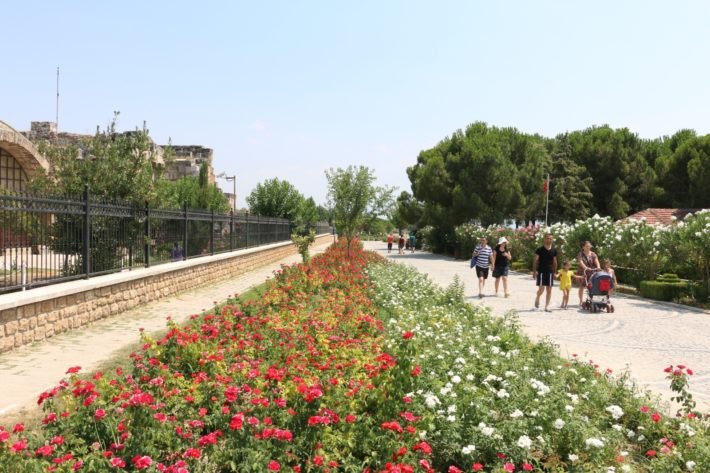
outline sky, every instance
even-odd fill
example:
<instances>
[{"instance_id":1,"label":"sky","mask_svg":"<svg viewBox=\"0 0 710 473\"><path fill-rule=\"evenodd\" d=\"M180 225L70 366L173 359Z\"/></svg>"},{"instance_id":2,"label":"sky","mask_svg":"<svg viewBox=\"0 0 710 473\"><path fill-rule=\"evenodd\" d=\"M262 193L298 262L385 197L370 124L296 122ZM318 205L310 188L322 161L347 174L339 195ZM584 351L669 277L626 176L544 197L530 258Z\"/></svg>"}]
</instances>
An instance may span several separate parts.
<instances>
[{"instance_id":1,"label":"sky","mask_svg":"<svg viewBox=\"0 0 710 473\"><path fill-rule=\"evenodd\" d=\"M199 145L214 149L214 172L237 176L238 208L257 184L273 177L290 182L304 195L323 205L328 197L325 170L362 164L374 170L378 184L412 192L405 169L415 164L418 154L475 121L548 136L601 124L627 128L644 138L656 138L688 127L702 134L710 133L710 2L686 0L510 1L479 0L240 1L31 1L0 1L2 50L0 65L0 119L19 131L28 130L32 121L55 121L58 66L59 70L59 131L90 134L110 123L114 111L120 111L118 129L131 130L146 124L158 144ZM218 181L223 190L232 192L232 182Z\"/></svg>"}]
</instances>

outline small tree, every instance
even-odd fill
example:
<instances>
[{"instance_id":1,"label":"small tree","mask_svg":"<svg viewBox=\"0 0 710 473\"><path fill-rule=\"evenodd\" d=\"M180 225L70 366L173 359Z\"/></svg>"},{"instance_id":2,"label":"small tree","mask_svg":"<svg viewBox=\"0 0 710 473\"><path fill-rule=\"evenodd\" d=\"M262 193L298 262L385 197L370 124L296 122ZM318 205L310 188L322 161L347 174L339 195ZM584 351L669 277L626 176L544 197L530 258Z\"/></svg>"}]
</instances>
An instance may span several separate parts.
<instances>
[{"instance_id":1,"label":"small tree","mask_svg":"<svg viewBox=\"0 0 710 473\"><path fill-rule=\"evenodd\" d=\"M364 166L348 166L347 169L331 169L325 172L328 180L328 196L329 204L333 210L333 220L338 234L346 239L347 249L349 255L351 241L365 225L380 216L384 216L388 214L393 204L393 188L374 186L375 178L374 171Z\"/></svg>"},{"instance_id":2,"label":"small tree","mask_svg":"<svg viewBox=\"0 0 710 473\"><path fill-rule=\"evenodd\" d=\"M289 181L275 179L268 179L262 183L257 184L256 188L247 196L246 200L252 213L256 215L294 220L299 214L304 197Z\"/></svg>"}]
</instances>

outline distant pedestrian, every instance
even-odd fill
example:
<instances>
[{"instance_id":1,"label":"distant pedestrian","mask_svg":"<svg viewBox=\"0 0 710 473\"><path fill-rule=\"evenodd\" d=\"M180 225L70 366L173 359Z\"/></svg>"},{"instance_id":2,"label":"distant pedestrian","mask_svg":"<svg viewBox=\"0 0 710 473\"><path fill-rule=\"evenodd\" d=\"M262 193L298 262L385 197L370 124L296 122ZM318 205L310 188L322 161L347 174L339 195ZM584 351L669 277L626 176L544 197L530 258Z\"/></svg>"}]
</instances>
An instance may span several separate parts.
<instances>
[{"instance_id":1,"label":"distant pedestrian","mask_svg":"<svg viewBox=\"0 0 710 473\"><path fill-rule=\"evenodd\" d=\"M391 253L392 248L394 239L392 232L390 232L387 237L387 244L388 254Z\"/></svg>"},{"instance_id":2,"label":"distant pedestrian","mask_svg":"<svg viewBox=\"0 0 710 473\"><path fill-rule=\"evenodd\" d=\"M557 278L560 282L560 288L563 294L561 308L566 309L568 305L570 293L572 285L572 280L575 274L570 270L571 266L569 261L565 260L563 263L562 270L558 273Z\"/></svg>"},{"instance_id":3,"label":"distant pedestrian","mask_svg":"<svg viewBox=\"0 0 710 473\"><path fill-rule=\"evenodd\" d=\"M478 297L483 299L483 293L485 282L488 277L490 265L492 261L492 249L488 246L486 236L480 238L479 243L474 249L473 256L476 257L476 265L475 267L478 280L479 293Z\"/></svg>"},{"instance_id":4,"label":"distant pedestrian","mask_svg":"<svg viewBox=\"0 0 710 473\"><path fill-rule=\"evenodd\" d=\"M176 261L180 261L184 259L184 252L177 242L174 242L174 245L171 251L171 260L175 262Z\"/></svg>"},{"instance_id":5,"label":"distant pedestrian","mask_svg":"<svg viewBox=\"0 0 710 473\"><path fill-rule=\"evenodd\" d=\"M557 273L557 250L553 247L554 241L554 236L550 233L545 233L542 246L536 249L533 264L533 277L536 281L537 291L533 310L539 310L540 300L543 291L546 291L546 296L545 311L550 312L551 291L553 286L555 274Z\"/></svg>"},{"instance_id":6,"label":"distant pedestrian","mask_svg":"<svg viewBox=\"0 0 710 473\"><path fill-rule=\"evenodd\" d=\"M405 240L404 235L400 233L398 241L398 251L400 255L403 255L404 253Z\"/></svg>"},{"instance_id":7,"label":"distant pedestrian","mask_svg":"<svg viewBox=\"0 0 710 473\"><path fill-rule=\"evenodd\" d=\"M493 276L495 279L495 293L498 297L499 289L499 284L502 279L503 285L504 295L507 299L510 295L508 288L508 279L510 264L513 256L507 246L508 241L506 236L501 236L493 252Z\"/></svg>"},{"instance_id":8,"label":"distant pedestrian","mask_svg":"<svg viewBox=\"0 0 710 473\"><path fill-rule=\"evenodd\" d=\"M414 253L416 244L416 235L415 237L414 233L410 233L409 238L409 244L411 252L412 253Z\"/></svg>"},{"instance_id":9,"label":"distant pedestrian","mask_svg":"<svg viewBox=\"0 0 710 473\"><path fill-rule=\"evenodd\" d=\"M588 270L600 269L600 264L598 256L592 250L592 245L590 241L583 241L580 246L580 251L577 256L578 267L577 272L577 278L579 289L579 304L582 305L584 295L584 291L586 283L586 278L590 276L589 273L585 275L585 271Z\"/></svg>"}]
</instances>

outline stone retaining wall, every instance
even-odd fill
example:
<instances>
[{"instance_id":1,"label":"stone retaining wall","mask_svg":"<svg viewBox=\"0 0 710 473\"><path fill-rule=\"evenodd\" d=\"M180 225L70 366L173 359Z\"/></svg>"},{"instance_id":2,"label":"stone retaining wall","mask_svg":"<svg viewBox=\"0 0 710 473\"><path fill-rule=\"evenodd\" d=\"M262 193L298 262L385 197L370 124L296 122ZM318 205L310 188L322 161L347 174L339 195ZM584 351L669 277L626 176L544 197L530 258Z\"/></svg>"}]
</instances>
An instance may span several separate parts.
<instances>
[{"instance_id":1,"label":"stone retaining wall","mask_svg":"<svg viewBox=\"0 0 710 473\"><path fill-rule=\"evenodd\" d=\"M296 246L289 242L280 243L185 261L171 263L88 279L69 282L0 296L0 353L51 337L56 334L87 325L94 321L112 316L142 304L238 275L297 253ZM315 246L332 242L332 235L322 235L316 238Z\"/></svg>"}]
</instances>

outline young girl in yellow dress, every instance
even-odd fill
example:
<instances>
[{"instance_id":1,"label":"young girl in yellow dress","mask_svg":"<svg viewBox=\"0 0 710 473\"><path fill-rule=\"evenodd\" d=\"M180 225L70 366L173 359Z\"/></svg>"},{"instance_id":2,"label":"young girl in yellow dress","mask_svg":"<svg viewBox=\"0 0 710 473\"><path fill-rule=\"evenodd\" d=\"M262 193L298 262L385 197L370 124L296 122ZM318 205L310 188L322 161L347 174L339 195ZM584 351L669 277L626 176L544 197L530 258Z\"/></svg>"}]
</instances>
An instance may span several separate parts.
<instances>
[{"instance_id":1,"label":"young girl in yellow dress","mask_svg":"<svg viewBox=\"0 0 710 473\"><path fill-rule=\"evenodd\" d=\"M563 262L562 269L558 272L557 278L560 282L560 288L563 293L563 298L561 308L566 309L568 304L570 292L572 284L572 278L574 277L574 273L570 269L570 263L567 259Z\"/></svg>"}]
</instances>

